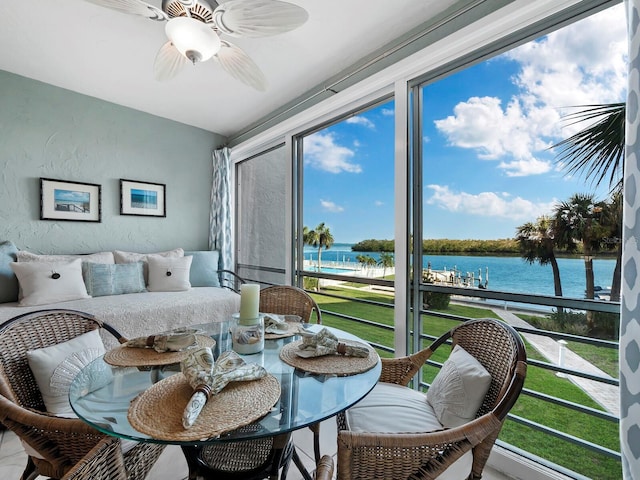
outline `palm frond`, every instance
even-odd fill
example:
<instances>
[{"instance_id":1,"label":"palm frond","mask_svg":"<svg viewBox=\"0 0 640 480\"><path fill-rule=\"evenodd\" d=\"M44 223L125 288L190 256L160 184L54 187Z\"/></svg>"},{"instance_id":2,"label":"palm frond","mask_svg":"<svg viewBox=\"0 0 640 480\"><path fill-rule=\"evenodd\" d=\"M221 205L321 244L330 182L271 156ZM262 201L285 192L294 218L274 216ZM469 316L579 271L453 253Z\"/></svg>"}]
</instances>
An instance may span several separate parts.
<instances>
[{"instance_id":1,"label":"palm frond","mask_svg":"<svg viewBox=\"0 0 640 480\"><path fill-rule=\"evenodd\" d=\"M611 191L619 190L622 185L622 173L625 136L624 127L626 108L626 103L614 103L603 105L586 105L586 109L568 115L564 118L569 120L569 125L590 121L595 121L590 126L551 146L560 150L555 162L559 164L570 174L584 174L586 179L590 179L596 187L608 177Z\"/></svg>"}]
</instances>

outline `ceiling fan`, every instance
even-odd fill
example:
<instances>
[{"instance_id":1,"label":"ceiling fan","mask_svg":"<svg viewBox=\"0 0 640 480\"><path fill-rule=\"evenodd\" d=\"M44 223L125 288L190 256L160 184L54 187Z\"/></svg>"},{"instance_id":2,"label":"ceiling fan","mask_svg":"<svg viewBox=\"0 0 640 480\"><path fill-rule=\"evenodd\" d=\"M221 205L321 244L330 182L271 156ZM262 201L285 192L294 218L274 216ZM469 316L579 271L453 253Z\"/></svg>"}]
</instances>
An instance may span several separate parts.
<instances>
[{"instance_id":1,"label":"ceiling fan","mask_svg":"<svg viewBox=\"0 0 640 480\"><path fill-rule=\"evenodd\" d=\"M141 0L85 0L88 2L129 14L139 15L153 20L166 22L165 32L169 40L160 49L154 62L154 76L161 81L170 79L177 75L185 64L190 60L193 64L215 58L226 72L246 84L260 91L266 90L266 80L263 73L251 58L240 48L220 36L225 35L236 37L261 37L274 35L292 30L304 24L308 17L307 11L297 5L277 0L163 0L160 9Z\"/></svg>"}]
</instances>

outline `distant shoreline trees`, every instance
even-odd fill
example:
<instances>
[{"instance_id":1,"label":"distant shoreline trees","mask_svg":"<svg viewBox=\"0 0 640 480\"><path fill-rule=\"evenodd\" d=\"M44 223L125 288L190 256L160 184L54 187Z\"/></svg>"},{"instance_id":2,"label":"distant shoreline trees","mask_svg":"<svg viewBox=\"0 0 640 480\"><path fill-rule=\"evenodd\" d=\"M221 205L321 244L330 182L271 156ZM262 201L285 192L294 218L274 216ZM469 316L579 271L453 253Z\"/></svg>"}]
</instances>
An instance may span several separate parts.
<instances>
[{"instance_id":1,"label":"distant shoreline trees","mask_svg":"<svg viewBox=\"0 0 640 480\"><path fill-rule=\"evenodd\" d=\"M520 252L519 243L517 238L511 239L483 240L464 239L466 240L448 239L429 239L423 240L423 252L426 254L461 254L484 255L508 255L519 256ZM394 244L393 240L389 240L368 239L355 243L350 249L355 252L369 252L394 253ZM581 254L581 250L578 246L578 250L572 250L558 249L555 254L572 256ZM600 256L612 256L616 254L610 251L607 247L597 252Z\"/></svg>"}]
</instances>

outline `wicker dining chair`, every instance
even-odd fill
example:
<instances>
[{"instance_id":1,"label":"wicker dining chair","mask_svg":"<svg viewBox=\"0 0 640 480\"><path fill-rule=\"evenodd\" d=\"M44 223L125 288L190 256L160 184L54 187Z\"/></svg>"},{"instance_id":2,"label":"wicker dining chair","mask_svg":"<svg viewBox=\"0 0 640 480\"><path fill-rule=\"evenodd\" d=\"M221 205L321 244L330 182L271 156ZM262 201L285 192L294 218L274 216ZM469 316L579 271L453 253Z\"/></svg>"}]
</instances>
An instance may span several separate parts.
<instances>
[{"instance_id":1,"label":"wicker dining chair","mask_svg":"<svg viewBox=\"0 0 640 480\"><path fill-rule=\"evenodd\" d=\"M328 455L324 455L317 463L317 467L315 473L315 480L332 480L334 471L334 463L332 457Z\"/></svg>"},{"instance_id":2,"label":"wicker dining chair","mask_svg":"<svg viewBox=\"0 0 640 480\"><path fill-rule=\"evenodd\" d=\"M470 479L479 479L493 446L507 415L521 392L526 374L526 354L524 345L518 333L508 325L493 319L476 319L460 324L436 340L427 348L410 356L392 359L382 359L382 373L379 381L406 386L438 348L451 342L452 346L459 345L478 361L491 375L489 388L474 419L460 426L435 430L431 432L402 433L377 432L375 423L357 432L348 430L347 416L343 414L338 417L338 480L362 480L374 478L413 479L435 479L467 452L472 451ZM360 408L366 408L367 396L363 407L360 403Z\"/></svg>"},{"instance_id":3,"label":"wicker dining chair","mask_svg":"<svg viewBox=\"0 0 640 480\"><path fill-rule=\"evenodd\" d=\"M283 468L281 478L286 478L289 461L293 460L298 468L304 468L290 440L290 435L285 434L274 437L266 437L246 441L215 443L196 448L188 447L184 449L190 468L191 478L195 478L200 473L222 479L227 478L278 478L278 469ZM320 309L314 299L302 289L291 286L269 286L260 290L259 312L283 315L298 315L304 323L310 322L314 313L316 322L321 323ZM319 423L310 427L314 436L314 451L317 463L320 459L319 446Z\"/></svg>"},{"instance_id":4,"label":"wicker dining chair","mask_svg":"<svg viewBox=\"0 0 640 480\"><path fill-rule=\"evenodd\" d=\"M61 480L127 480L127 476L123 458L121 442L117 437L105 437L94 447L70 470L63 476Z\"/></svg>"},{"instance_id":5,"label":"wicker dining chair","mask_svg":"<svg viewBox=\"0 0 640 480\"><path fill-rule=\"evenodd\" d=\"M272 313L282 315L296 315L300 316L303 323L312 323L312 315L315 314L315 323L320 324L322 323L320 308L312 297L302 289L292 286L269 286L260 290L259 308L260 312L267 313Z\"/></svg>"},{"instance_id":6,"label":"wicker dining chair","mask_svg":"<svg viewBox=\"0 0 640 480\"><path fill-rule=\"evenodd\" d=\"M303 323L311 323L314 315L317 324L321 324L322 320L320 308L314 299L306 292L302 289L294 286L270 286L260 290L259 308L261 312L283 315L296 315L300 316ZM320 459L320 423L316 423L308 427L313 432L314 454L314 458L317 463Z\"/></svg>"},{"instance_id":7,"label":"wicker dining chair","mask_svg":"<svg viewBox=\"0 0 640 480\"><path fill-rule=\"evenodd\" d=\"M25 443L40 455L28 455L27 465L21 480L34 479L39 475L60 479L106 436L79 419L61 417L47 413L43 398L27 361L27 351L34 350L66 342L83 334L100 328L117 338L120 342L127 341L114 328L90 315L82 312L60 309L51 309L32 312L15 317L0 325L0 422L15 433ZM144 479L164 448L164 444L138 443L123 456L128 480Z\"/></svg>"}]
</instances>

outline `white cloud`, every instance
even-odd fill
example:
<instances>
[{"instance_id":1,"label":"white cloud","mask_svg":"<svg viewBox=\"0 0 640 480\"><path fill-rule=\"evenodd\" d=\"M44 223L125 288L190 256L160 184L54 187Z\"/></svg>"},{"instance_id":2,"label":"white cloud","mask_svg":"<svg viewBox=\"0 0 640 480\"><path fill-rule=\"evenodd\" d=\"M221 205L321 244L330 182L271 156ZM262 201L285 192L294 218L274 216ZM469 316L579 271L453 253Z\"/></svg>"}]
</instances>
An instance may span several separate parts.
<instances>
[{"instance_id":1,"label":"white cloud","mask_svg":"<svg viewBox=\"0 0 640 480\"><path fill-rule=\"evenodd\" d=\"M556 121L560 118L549 109L546 116L541 114L528 118L523 112L520 103L514 99L503 110L500 99L493 97L471 97L468 101L459 103L454 107L454 115L434 122L437 128L446 135L449 143L458 147L477 150L479 159L496 160L506 157L513 159L501 162L498 168L503 168L509 176L521 176L548 172L551 168L549 162L534 158L534 153L551 145L542 141L542 135L548 127L553 116Z\"/></svg>"},{"instance_id":2,"label":"white cloud","mask_svg":"<svg viewBox=\"0 0 640 480\"><path fill-rule=\"evenodd\" d=\"M550 161L540 159L540 154L558 141L574 133L586 125L570 125L561 117L570 111L566 107L623 101L626 81L626 31L623 6L619 5L552 33L535 42L530 42L504 54L501 58L518 62L520 67L513 81L520 91L505 104L497 97L473 97L456 105L453 114L434 123L452 146L476 150L480 159L499 160L498 167L509 176L522 176L545 173L551 170Z\"/></svg>"},{"instance_id":3,"label":"white cloud","mask_svg":"<svg viewBox=\"0 0 640 480\"><path fill-rule=\"evenodd\" d=\"M393 116L395 113L393 109L382 108L382 114L385 116Z\"/></svg>"},{"instance_id":4,"label":"white cloud","mask_svg":"<svg viewBox=\"0 0 640 480\"><path fill-rule=\"evenodd\" d=\"M338 205L331 201L321 199L320 202L323 209L330 212L337 213L344 211L344 208Z\"/></svg>"},{"instance_id":5,"label":"white cloud","mask_svg":"<svg viewBox=\"0 0 640 480\"><path fill-rule=\"evenodd\" d=\"M626 87L627 36L623 5L618 5L551 33L538 42L530 42L505 54L506 57L521 63L522 69L517 78L517 83L525 92L534 96L539 102L556 108L597 103L610 103L622 100Z\"/></svg>"},{"instance_id":6,"label":"white cloud","mask_svg":"<svg viewBox=\"0 0 640 480\"><path fill-rule=\"evenodd\" d=\"M374 205L377 207L383 206L384 204L384 202L377 200L374 203Z\"/></svg>"},{"instance_id":7,"label":"white cloud","mask_svg":"<svg viewBox=\"0 0 640 480\"><path fill-rule=\"evenodd\" d=\"M526 176L547 173L552 169L550 161L533 159L508 161L499 163L498 167L504 170L507 176L512 177Z\"/></svg>"},{"instance_id":8,"label":"white cloud","mask_svg":"<svg viewBox=\"0 0 640 480\"><path fill-rule=\"evenodd\" d=\"M353 116L346 119L346 123L360 125L370 129L375 129L375 125L372 121L365 117L360 115L355 115L357 116Z\"/></svg>"},{"instance_id":9,"label":"white cloud","mask_svg":"<svg viewBox=\"0 0 640 480\"><path fill-rule=\"evenodd\" d=\"M322 133L318 132L304 138L304 160L306 164L314 168L332 173L339 173L343 172L356 173L362 172L361 165L351 162L356 153L352 149L337 144L333 133Z\"/></svg>"},{"instance_id":10,"label":"white cloud","mask_svg":"<svg viewBox=\"0 0 640 480\"><path fill-rule=\"evenodd\" d=\"M493 192L483 192L476 194L451 191L447 185L431 185L426 186L434 193L426 199L426 203L448 211L467 214L473 216L496 217L520 221L526 221L544 214L550 214L556 203L555 199L547 203L535 203L517 196L513 197Z\"/></svg>"}]
</instances>

